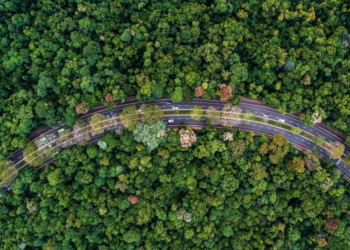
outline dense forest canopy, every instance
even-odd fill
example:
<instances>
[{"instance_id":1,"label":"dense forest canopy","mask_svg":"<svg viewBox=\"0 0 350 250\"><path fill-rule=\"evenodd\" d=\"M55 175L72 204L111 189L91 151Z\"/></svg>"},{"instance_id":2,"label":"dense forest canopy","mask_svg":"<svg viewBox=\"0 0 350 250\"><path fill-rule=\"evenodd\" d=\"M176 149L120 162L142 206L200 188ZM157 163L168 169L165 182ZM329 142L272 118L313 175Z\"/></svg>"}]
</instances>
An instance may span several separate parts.
<instances>
[{"instance_id":1,"label":"dense forest canopy","mask_svg":"<svg viewBox=\"0 0 350 250\"><path fill-rule=\"evenodd\" d=\"M282 135L275 135L271 141L264 135L256 136L236 130L216 130L208 127L195 132L188 128L165 130L166 134L157 148L150 151L143 144L136 141L132 132L126 131L119 135L112 133L104 135L103 141L108 145L75 146L60 153L55 163L41 171L36 168L27 168L19 174L12 187L12 192L3 196L0 205L0 249L96 249L100 250L147 249L280 249L349 249L350 220L348 215L349 203L349 185L331 164L321 163L316 154L305 155L294 149ZM191 145L184 144L182 135L188 133L195 139Z\"/></svg>"},{"instance_id":2,"label":"dense forest canopy","mask_svg":"<svg viewBox=\"0 0 350 250\"><path fill-rule=\"evenodd\" d=\"M57 126L66 123L72 125L78 115L101 103L111 106L110 100L123 100L128 96L135 96L142 101L161 97L164 93L168 93L174 101L187 100L199 95L206 99L218 96L221 86L235 97L244 96L260 99L282 111L303 112L303 121L308 122L314 112L322 113L335 128L350 133L349 107L350 59L349 55L350 41L350 5L347 1L335 0L331 1L313 0L296 1L276 0L242 0L184 1L170 0L162 1L142 0L67 0L2 0L0 4L0 51L0 134L1 138L0 159L15 149L26 145L28 133L35 128L46 125Z\"/></svg>"}]
</instances>

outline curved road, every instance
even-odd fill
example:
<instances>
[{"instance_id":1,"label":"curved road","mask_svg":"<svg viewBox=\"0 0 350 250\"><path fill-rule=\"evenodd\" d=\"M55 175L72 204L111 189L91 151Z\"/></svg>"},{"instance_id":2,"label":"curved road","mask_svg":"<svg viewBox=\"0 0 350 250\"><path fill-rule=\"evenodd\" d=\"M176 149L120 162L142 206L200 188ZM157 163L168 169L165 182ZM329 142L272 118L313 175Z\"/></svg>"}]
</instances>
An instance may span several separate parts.
<instances>
[{"instance_id":1,"label":"curved road","mask_svg":"<svg viewBox=\"0 0 350 250\"><path fill-rule=\"evenodd\" d=\"M345 145L345 154L350 154L350 147L345 143L344 139L337 134L326 127L321 125L309 126L304 125L297 116L290 114L283 115L273 108L263 104L259 101L246 98L242 98L239 106L244 110L251 110L256 116L261 117L265 114L269 115L269 119L277 121L280 119L285 119L285 124L299 127L304 131L314 135L320 135L325 138L325 141L339 141ZM125 106L134 105L139 106L144 103L150 103L160 105L164 111L171 110L176 107L180 110L188 110L195 106L199 106L206 110L210 106L215 107L218 111L222 110L223 106L227 103L219 100L213 100L195 99L189 102L184 101L173 104L169 98L164 98L153 101L138 101L134 99L121 103L113 109L109 111L105 106L100 106L91 111L87 114L79 117L83 119L89 119L93 114L98 113L102 114L108 118L117 117ZM327 150L322 147L318 146L312 141L300 135L295 135L288 131L279 127L264 123L250 121L250 124L241 124L234 127L244 130L247 130L259 133L264 133L271 135L278 133L282 134L293 144L301 148L310 150L314 148L325 158L329 160L336 165L349 181L350 175L350 168L345 167L343 163L340 159L334 159L330 158ZM182 123L186 125L205 125L205 117L200 121L191 120L188 115L179 115L165 115L164 120L170 125L176 125ZM37 140L44 135L55 134L57 135L59 130L63 128L68 128L68 125L57 129L47 128L43 129L40 133L30 139ZM22 149L18 149L11 155L6 158L17 164L23 160L23 156ZM95 140L102 135L96 135L90 139ZM170 123L167 122L172 119L174 121ZM52 160L46 161L51 162Z\"/></svg>"}]
</instances>

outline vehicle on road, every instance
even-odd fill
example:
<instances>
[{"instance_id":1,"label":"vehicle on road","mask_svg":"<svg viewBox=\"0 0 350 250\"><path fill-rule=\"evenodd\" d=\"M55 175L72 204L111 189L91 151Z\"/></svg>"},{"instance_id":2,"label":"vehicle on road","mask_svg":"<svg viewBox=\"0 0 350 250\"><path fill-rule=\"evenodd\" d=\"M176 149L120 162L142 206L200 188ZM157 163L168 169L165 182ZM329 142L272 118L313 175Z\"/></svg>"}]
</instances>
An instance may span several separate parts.
<instances>
[{"instance_id":1,"label":"vehicle on road","mask_svg":"<svg viewBox=\"0 0 350 250\"><path fill-rule=\"evenodd\" d=\"M166 105L171 105L171 102L166 102Z\"/></svg>"},{"instance_id":2,"label":"vehicle on road","mask_svg":"<svg viewBox=\"0 0 350 250\"><path fill-rule=\"evenodd\" d=\"M178 107L173 107L173 110L178 110Z\"/></svg>"},{"instance_id":3,"label":"vehicle on road","mask_svg":"<svg viewBox=\"0 0 350 250\"><path fill-rule=\"evenodd\" d=\"M168 121L169 123L173 123L175 121L173 119L169 119Z\"/></svg>"},{"instance_id":4,"label":"vehicle on road","mask_svg":"<svg viewBox=\"0 0 350 250\"><path fill-rule=\"evenodd\" d=\"M284 123L286 121L284 119L280 119L277 121Z\"/></svg>"},{"instance_id":5,"label":"vehicle on road","mask_svg":"<svg viewBox=\"0 0 350 250\"><path fill-rule=\"evenodd\" d=\"M263 117L267 118L271 117L269 115L265 114L263 114Z\"/></svg>"}]
</instances>

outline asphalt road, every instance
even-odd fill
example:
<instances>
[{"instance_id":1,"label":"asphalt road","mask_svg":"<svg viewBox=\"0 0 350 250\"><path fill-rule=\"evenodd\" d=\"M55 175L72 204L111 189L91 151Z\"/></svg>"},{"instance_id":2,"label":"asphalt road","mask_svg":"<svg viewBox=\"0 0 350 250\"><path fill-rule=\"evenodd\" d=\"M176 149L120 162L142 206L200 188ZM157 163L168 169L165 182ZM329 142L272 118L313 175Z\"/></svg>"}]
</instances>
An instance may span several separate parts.
<instances>
[{"instance_id":1,"label":"asphalt road","mask_svg":"<svg viewBox=\"0 0 350 250\"><path fill-rule=\"evenodd\" d=\"M251 110L256 116L261 117L265 114L269 115L269 119L277 121L280 119L284 119L286 124L299 127L303 130L314 135L320 135L324 137L326 141L338 141L346 145L345 154L350 153L350 148L340 136L332 131L320 125L312 126L305 126L296 115L288 114L283 115L271 107L265 105L258 101L246 98L242 98L241 102L239 106L244 110ZM171 103L171 100L163 98L155 101L144 101L140 102L136 100L130 100L120 104L112 110L109 110L102 106L91 111L87 114L79 117L87 121L92 114L99 113L104 115L108 118L117 117L125 106L134 105L139 106L144 103L152 103L161 106L164 111L169 110L173 110L173 107L177 107L180 110L188 110L195 106L199 106L206 110L210 106L215 107L219 112L226 103L218 100L213 100L195 99L190 102L185 102ZM342 161L338 159L334 159L330 158L326 150L322 147L316 145L308 139L300 135L295 135L288 131L278 127L269 124L256 122L251 121L249 125L245 124L240 124L237 128L270 135L281 133L292 143L302 148L310 150L315 147L320 154L325 158L329 160L333 163L350 179L350 168L345 167ZM170 125L177 125L181 123L191 125L205 125L205 120L204 118L200 121L191 120L188 115L168 115L163 119ZM23 154L21 148L6 158L17 164L23 160ZM36 134L33 140L37 140L43 136L51 134L58 136L58 130L62 128L45 129L41 134ZM98 139L102 135L97 135L92 137L90 141ZM167 122L173 118L173 123Z\"/></svg>"}]
</instances>

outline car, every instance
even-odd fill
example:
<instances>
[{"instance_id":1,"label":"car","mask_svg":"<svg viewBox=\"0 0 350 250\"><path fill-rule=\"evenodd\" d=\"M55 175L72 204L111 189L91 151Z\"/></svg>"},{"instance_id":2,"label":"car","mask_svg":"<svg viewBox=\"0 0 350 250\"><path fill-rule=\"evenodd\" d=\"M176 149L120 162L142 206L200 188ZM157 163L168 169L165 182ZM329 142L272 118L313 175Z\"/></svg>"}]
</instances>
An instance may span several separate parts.
<instances>
[{"instance_id":1,"label":"car","mask_svg":"<svg viewBox=\"0 0 350 250\"><path fill-rule=\"evenodd\" d=\"M166 102L166 105L171 105L171 102Z\"/></svg>"},{"instance_id":2,"label":"car","mask_svg":"<svg viewBox=\"0 0 350 250\"><path fill-rule=\"evenodd\" d=\"M173 123L175 121L173 119L169 119L168 121L169 123Z\"/></svg>"},{"instance_id":3,"label":"car","mask_svg":"<svg viewBox=\"0 0 350 250\"><path fill-rule=\"evenodd\" d=\"M178 107L173 107L173 110L178 110Z\"/></svg>"},{"instance_id":4,"label":"car","mask_svg":"<svg viewBox=\"0 0 350 250\"><path fill-rule=\"evenodd\" d=\"M42 142L46 140L46 138L40 138L42 139L38 140Z\"/></svg>"},{"instance_id":5,"label":"car","mask_svg":"<svg viewBox=\"0 0 350 250\"><path fill-rule=\"evenodd\" d=\"M269 115L265 114L263 114L263 117L267 118L271 117Z\"/></svg>"},{"instance_id":6,"label":"car","mask_svg":"<svg viewBox=\"0 0 350 250\"><path fill-rule=\"evenodd\" d=\"M140 109L138 109L138 112L142 112L142 110Z\"/></svg>"},{"instance_id":7,"label":"car","mask_svg":"<svg viewBox=\"0 0 350 250\"><path fill-rule=\"evenodd\" d=\"M280 119L277 121L284 123L286 121L284 119Z\"/></svg>"},{"instance_id":8,"label":"car","mask_svg":"<svg viewBox=\"0 0 350 250\"><path fill-rule=\"evenodd\" d=\"M58 133L60 133L64 131L64 129L60 129L59 128Z\"/></svg>"}]
</instances>

